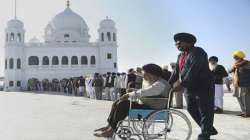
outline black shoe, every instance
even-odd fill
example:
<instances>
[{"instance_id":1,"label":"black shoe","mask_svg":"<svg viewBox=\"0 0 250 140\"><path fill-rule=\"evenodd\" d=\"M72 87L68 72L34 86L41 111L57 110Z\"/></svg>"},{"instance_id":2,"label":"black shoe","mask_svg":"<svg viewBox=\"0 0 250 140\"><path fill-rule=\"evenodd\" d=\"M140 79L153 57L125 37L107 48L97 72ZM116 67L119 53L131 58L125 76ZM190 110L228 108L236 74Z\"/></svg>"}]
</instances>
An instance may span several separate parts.
<instances>
[{"instance_id":1,"label":"black shoe","mask_svg":"<svg viewBox=\"0 0 250 140\"><path fill-rule=\"evenodd\" d=\"M204 135L205 134L201 134L199 135L197 140L210 140L210 136Z\"/></svg>"},{"instance_id":2,"label":"black shoe","mask_svg":"<svg viewBox=\"0 0 250 140\"><path fill-rule=\"evenodd\" d=\"M222 109L218 107L217 108L214 112L214 113L218 114L222 114L223 113L223 109Z\"/></svg>"},{"instance_id":3,"label":"black shoe","mask_svg":"<svg viewBox=\"0 0 250 140\"><path fill-rule=\"evenodd\" d=\"M218 132L213 126L211 133L210 131L210 135L217 135L218 133Z\"/></svg>"},{"instance_id":4,"label":"black shoe","mask_svg":"<svg viewBox=\"0 0 250 140\"><path fill-rule=\"evenodd\" d=\"M204 137L198 137L198 139L196 140L210 140L210 138L204 138L206 137L202 138Z\"/></svg>"},{"instance_id":5,"label":"black shoe","mask_svg":"<svg viewBox=\"0 0 250 140\"><path fill-rule=\"evenodd\" d=\"M204 138L206 137L202 138L204 137L198 137L198 139L196 140L210 140L210 138Z\"/></svg>"}]
</instances>

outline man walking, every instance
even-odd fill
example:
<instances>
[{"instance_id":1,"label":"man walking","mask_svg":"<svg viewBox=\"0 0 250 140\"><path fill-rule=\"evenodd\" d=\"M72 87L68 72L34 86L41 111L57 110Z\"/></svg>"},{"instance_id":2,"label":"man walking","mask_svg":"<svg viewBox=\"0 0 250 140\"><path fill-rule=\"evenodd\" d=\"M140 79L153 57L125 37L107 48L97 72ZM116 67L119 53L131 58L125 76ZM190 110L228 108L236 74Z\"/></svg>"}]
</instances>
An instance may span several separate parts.
<instances>
[{"instance_id":1,"label":"man walking","mask_svg":"<svg viewBox=\"0 0 250 140\"><path fill-rule=\"evenodd\" d=\"M214 56L213 56L209 58L209 67L212 72L213 75L215 79L215 101L214 103L215 107L214 109L215 113L223 113L223 98L224 94L223 85L223 78L227 77L228 75L224 67L223 66L218 64L218 57Z\"/></svg>"},{"instance_id":2,"label":"man walking","mask_svg":"<svg viewBox=\"0 0 250 140\"><path fill-rule=\"evenodd\" d=\"M111 100L110 92L111 84L111 73L109 72L107 72L107 76L105 78L105 90L104 88L105 98L107 100Z\"/></svg>"},{"instance_id":3,"label":"man walking","mask_svg":"<svg viewBox=\"0 0 250 140\"><path fill-rule=\"evenodd\" d=\"M94 78L92 83L92 87L93 86L97 101L98 100L102 100L102 93L103 85L104 81L103 83L103 77L102 79L101 75L98 74L100 73L95 73Z\"/></svg>"},{"instance_id":4,"label":"man walking","mask_svg":"<svg viewBox=\"0 0 250 140\"><path fill-rule=\"evenodd\" d=\"M181 52L178 57L177 61L177 65L172 77L170 80L170 83L173 84L179 79L180 80L179 84L175 84L173 90L176 91L184 87L186 89L187 105L187 109L192 117L201 128L201 132L198 137L198 140L209 140L211 135L215 135L218 133L213 126L214 114L214 82L212 74L210 70L209 71L208 58L206 52L201 48L193 46L196 42L196 38L194 35L187 33L179 33L174 35L174 39L176 44L177 49Z\"/></svg>"},{"instance_id":5,"label":"man walking","mask_svg":"<svg viewBox=\"0 0 250 140\"><path fill-rule=\"evenodd\" d=\"M81 76L78 82L79 82L79 92L80 96L84 96L85 92L85 78L82 76Z\"/></svg>"}]
</instances>

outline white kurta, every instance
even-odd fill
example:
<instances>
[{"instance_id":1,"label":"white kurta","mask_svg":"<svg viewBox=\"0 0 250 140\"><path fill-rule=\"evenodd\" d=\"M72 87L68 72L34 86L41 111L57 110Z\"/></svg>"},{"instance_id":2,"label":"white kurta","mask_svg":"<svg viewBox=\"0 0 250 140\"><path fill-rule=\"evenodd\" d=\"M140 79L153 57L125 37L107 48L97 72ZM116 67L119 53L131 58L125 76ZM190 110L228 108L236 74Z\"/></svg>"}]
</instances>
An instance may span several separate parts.
<instances>
[{"instance_id":1,"label":"white kurta","mask_svg":"<svg viewBox=\"0 0 250 140\"><path fill-rule=\"evenodd\" d=\"M223 95L224 97L223 85L219 84L215 84L215 108L218 107L222 109L223 109Z\"/></svg>"}]
</instances>

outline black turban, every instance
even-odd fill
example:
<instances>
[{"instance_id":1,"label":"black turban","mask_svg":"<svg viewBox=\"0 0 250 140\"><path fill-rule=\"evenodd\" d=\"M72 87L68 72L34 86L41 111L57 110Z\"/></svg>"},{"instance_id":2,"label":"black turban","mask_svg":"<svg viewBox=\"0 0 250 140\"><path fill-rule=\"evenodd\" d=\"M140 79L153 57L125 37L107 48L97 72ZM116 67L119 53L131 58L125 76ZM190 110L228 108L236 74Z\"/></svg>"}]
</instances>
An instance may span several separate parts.
<instances>
[{"instance_id":1,"label":"black turban","mask_svg":"<svg viewBox=\"0 0 250 140\"><path fill-rule=\"evenodd\" d=\"M218 62L218 57L214 56L211 56L209 59L209 61L213 61Z\"/></svg>"},{"instance_id":2,"label":"black turban","mask_svg":"<svg viewBox=\"0 0 250 140\"><path fill-rule=\"evenodd\" d=\"M174 38L175 42L180 41L186 42L189 43L195 44L196 42L197 41L195 36L189 33L178 33L174 35Z\"/></svg>"},{"instance_id":3,"label":"black turban","mask_svg":"<svg viewBox=\"0 0 250 140\"><path fill-rule=\"evenodd\" d=\"M162 76L162 71L161 67L155 64L147 64L143 66L142 69L144 71L153 75L160 77Z\"/></svg>"}]
</instances>

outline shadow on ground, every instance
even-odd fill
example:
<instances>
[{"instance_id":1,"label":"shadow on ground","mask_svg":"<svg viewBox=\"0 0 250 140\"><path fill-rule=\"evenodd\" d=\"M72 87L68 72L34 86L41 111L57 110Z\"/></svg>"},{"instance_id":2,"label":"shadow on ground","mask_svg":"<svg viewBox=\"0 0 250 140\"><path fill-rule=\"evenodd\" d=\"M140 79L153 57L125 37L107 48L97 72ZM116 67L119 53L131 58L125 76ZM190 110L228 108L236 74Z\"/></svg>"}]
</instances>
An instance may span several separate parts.
<instances>
[{"instance_id":1,"label":"shadow on ground","mask_svg":"<svg viewBox=\"0 0 250 140\"><path fill-rule=\"evenodd\" d=\"M242 111L236 111L224 110L223 114L229 115L236 116L242 113L240 112Z\"/></svg>"}]
</instances>

